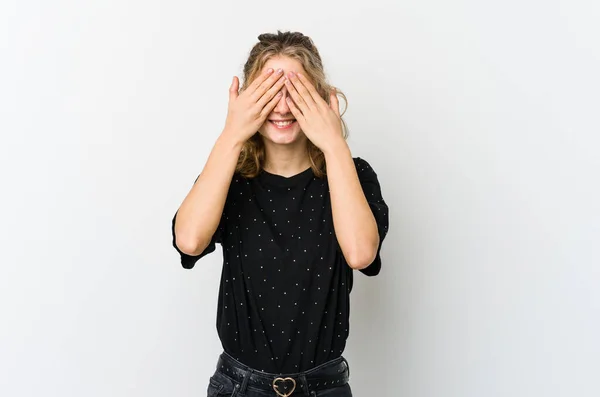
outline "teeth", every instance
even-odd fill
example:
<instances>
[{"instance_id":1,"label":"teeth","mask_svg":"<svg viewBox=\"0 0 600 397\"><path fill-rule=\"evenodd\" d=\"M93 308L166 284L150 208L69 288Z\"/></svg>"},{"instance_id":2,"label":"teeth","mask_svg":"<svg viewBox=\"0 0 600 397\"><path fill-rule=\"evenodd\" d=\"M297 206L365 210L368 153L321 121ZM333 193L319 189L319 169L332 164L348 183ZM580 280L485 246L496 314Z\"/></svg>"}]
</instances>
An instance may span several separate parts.
<instances>
[{"instance_id":1,"label":"teeth","mask_svg":"<svg viewBox=\"0 0 600 397\"><path fill-rule=\"evenodd\" d=\"M291 120L287 121L272 121L274 124L281 127L290 125L290 124L294 122Z\"/></svg>"}]
</instances>

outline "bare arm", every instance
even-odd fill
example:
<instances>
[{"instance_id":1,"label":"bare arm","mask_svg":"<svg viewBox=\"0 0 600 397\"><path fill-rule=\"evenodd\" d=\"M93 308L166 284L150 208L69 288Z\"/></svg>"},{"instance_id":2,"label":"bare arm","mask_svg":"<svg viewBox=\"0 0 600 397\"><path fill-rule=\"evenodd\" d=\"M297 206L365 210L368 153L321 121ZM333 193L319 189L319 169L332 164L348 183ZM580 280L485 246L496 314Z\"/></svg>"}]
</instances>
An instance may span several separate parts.
<instances>
[{"instance_id":1,"label":"bare arm","mask_svg":"<svg viewBox=\"0 0 600 397\"><path fill-rule=\"evenodd\" d=\"M379 236L376 221L361 186L350 150L344 140L339 139L337 144L325 153L334 227L339 244L349 266L355 269L363 269L370 265L376 257L379 241Z\"/></svg>"},{"instance_id":2,"label":"bare arm","mask_svg":"<svg viewBox=\"0 0 600 397\"><path fill-rule=\"evenodd\" d=\"M269 69L256 78L246 90L239 94L239 80L235 76L229 89L229 105L225 128L217 140L201 173L179 208L175 221L175 243L181 252L193 256L201 254L209 244L220 222L230 185L244 142L254 135L282 96L281 89L285 85L281 70L275 71Z\"/></svg>"},{"instance_id":3,"label":"bare arm","mask_svg":"<svg viewBox=\"0 0 600 397\"><path fill-rule=\"evenodd\" d=\"M291 98L288 102L291 111L299 122L302 129L310 141L322 150L325 156L330 193L333 221L337 240L348 265L354 269L365 269L375 260L380 240L377 223L361 185L350 150L342 135L342 127L338 101L334 89L330 94L330 104L326 103L309 80L301 74L290 72L286 82Z\"/></svg>"},{"instance_id":4,"label":"bare arm","mask_svg":"<svg viewBox=\"0 0 600 397\"><path fill-rule=\"evenodd\" d=\"M192 256L200 254L208 245L219 224L232 178L242 146L241 142L237 141L224 131L217 140L211 152L202 172L182 203L178 211L175 223L176 244L182 252Z\"/></svg>"}]
</instances>

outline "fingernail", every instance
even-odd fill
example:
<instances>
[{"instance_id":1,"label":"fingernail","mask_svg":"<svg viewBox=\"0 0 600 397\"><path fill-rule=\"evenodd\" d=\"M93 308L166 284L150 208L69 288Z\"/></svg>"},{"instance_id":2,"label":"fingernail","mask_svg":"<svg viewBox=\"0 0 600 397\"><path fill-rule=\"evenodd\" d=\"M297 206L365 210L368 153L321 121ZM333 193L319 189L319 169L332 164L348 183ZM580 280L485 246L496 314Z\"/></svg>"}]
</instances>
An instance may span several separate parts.
<instances>
[{"instance_id":1,"label":"fingernail","mask_svg":"<svg viewBox=\"0 0 600 397\"><path fill-rule=\"evenodd\" d=\"M267 71L267 73L272 73L273 71L272 67L271 69L270 67Z\"/></svg>"},{"instance_id":2,"label":"fingernail","mask_svg":"<svg viewBox=\"0 0 600 397\"><path fill-rule=\"evenodd\" d=\"M280 67L277 71L278 75L280 73L282 73L282 69Z\"/></svg>"},{"instance_id":3,"label":"fingernail","mask_svg":"<svg viewBox=\"0 0 600 397\"><path fill-rule=\"evenodd\" d=\"M288 75L290 78L294 76L294 72L290 71L288 74Z\"/></svg>"}]
</instances>

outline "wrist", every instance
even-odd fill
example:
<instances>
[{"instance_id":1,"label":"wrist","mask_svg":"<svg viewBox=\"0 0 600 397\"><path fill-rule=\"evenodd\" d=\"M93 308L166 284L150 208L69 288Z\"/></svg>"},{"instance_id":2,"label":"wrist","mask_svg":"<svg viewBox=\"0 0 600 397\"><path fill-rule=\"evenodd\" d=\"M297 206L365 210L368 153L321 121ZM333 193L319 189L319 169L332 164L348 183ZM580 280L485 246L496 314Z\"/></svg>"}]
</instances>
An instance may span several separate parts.
<instances>
[{"instance_id":1,"label":"wrist","mask_svg":"<svg viewBox=\"0 0 600 397\"><path fill-rule=\"evenodd\" d=\"M325 154L325 157L335 153L345 152L350 153L350 149L347 142L344 138L340 136L332 140L320 150Z\"/></svg>"},{"instance_id":2,"label":"wrist","mask_svg":"<svg viewBox=\"0 0 600 397\"><path fill-rule=\"evenodd\" d=\"M240 134L232 131L226 128L221 133L217 140L220 144L230 147L237 150L241 150L245 141L240 140Z\"/></svg>"}]
</instances>

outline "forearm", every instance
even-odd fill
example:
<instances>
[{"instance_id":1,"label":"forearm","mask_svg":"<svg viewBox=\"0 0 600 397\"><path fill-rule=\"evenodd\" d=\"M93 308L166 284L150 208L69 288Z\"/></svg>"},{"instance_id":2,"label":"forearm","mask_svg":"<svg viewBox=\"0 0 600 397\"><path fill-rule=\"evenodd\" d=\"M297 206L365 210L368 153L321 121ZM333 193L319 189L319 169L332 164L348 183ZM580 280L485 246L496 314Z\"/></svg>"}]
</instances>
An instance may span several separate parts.
<instances>
[{"instance_id":1,"label":"forearm","mask_svg":"<svg viewBox=\"0 0 600 397\"><path fill-rule=\"evenodd\" d=\"M228 134L225 130L216 141L204 167L201 173L182 203L178 211L175 224L176 243L179 249L190 255L197 255L203 251L209 243L219 224L224 207L232 177L242 148L242 142L237 141L234 134Z\"/></svg>"},{"instance_id":2,"label":"forearm","mask_svg":"<svg viewBox=\"0 0 600 397\"><path fill-rule=\"evenodd\" d=\"M379 240L377 225L371 209L363 192L349 147L344 140L340 140L330 149L324 152L327 166L327 176L329 184L333 219L336 236L347 263L354 269L364 268L373 262L376 256Z\"/></svg>"}]
</instances>

